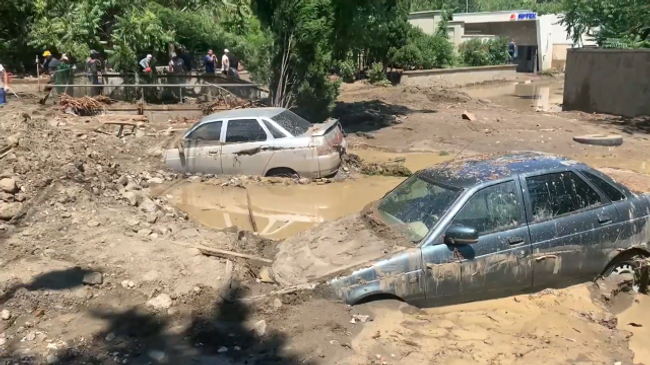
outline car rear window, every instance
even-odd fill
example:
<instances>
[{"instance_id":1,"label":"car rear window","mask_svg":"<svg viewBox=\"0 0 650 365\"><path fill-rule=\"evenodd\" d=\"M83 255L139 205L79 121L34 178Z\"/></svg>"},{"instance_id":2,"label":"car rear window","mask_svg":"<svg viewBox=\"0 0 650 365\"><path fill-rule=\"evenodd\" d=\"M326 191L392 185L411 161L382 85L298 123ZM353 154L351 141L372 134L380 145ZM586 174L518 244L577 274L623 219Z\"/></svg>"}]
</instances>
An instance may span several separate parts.
<instances>
[{"instance_id":1,"label":"car rear window","mask_svg":"<svg viewBox=\"0 0 650 365\"><path fill-rule=\"evenodd\" d=\"M589 180L599 189L612 201L620 201L625 199L625 195L618 189L607 182L601 178L587 171L581 171L582 174Z\"/></svg>"},{"instance_id":2,"label":"car rear window","mask_svg":"<svg viewBox=\"0 0 650 365\"><path fill-rule=\"evenodd\" d=\"M288 110L286 110L275 116L270 118L292 135L297 136L301 135L307 132L312 126L310 122L306 120L294 113Z\"/></svg>"}]
</instances>

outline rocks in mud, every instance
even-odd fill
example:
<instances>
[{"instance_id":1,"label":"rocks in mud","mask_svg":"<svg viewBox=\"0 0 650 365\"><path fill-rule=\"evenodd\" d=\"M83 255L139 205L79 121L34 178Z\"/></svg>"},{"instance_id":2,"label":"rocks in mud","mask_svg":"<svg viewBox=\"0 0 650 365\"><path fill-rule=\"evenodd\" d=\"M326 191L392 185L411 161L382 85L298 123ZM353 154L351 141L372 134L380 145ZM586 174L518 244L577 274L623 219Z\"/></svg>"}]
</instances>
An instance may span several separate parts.
<instances>
[{"instance_id":1,"label":"rocks in mud","mask_svg":"<svg viewBox=\"0 0 650 365\"><path fill-rule=\"evenodd\" d=\"M153 200L143 195L141 203L138 206L140 210L141 211L145 213L154 213L158 211L159 207Z\"/></svg>"},{"instance_id":2,"label":"rocks in mud","mask_svg":"<svg viewBox=\"0 0 650 365\"><path fill-rule=\"evenodd\" d=\"M281 308L283 304L281 300L279 298L275 298L273 302L273 306L276 310L277 309Z\"/></svg>"},{"instance_id":3,"label":"rocks in mud","mask_svg":"<svg viewBox=\"0 0 650 365\"><path fill-rule=\"evenodd\" d=\"M96 220L92 219L87 222L87 226L93 228L98 227L102 224Z\"/></svg>"},{"instance_id":4,"label":"rocks in mud","mask_svg":"<svg viewBox=\"0 0 650 365\"><path fill-rule=\"evenodd\" d=\"M467 112L469 111L464 111L461 116L463 120L476 121L476 117L474 114Z\"/></svg>"},{"instance_id":5,"label":"rocks in mud","mask_svg":"<svg viewBox=\"0 0 650 365\"><path fill-rule=\"evenodd\" d=\"M143 229L138 230L137 235L141 237L146 237L150 236L153 232L151 229L147 228L143 228Z\"/></svg>"},{"instance_id":6,"label":"rocks in mud","mask_svg":"<svg viewBox=\"0 0 650 365\"><path fill-rule=\"evenodd\" d=\"M165 309L169 309L172 305L172 301L171 297L167 294L162 293L164 294L160 294L154 298L150 299L146 304L151 307L158 310Z\"/></svg>"},{"instance_id":7,"label":"rocks in mud","mask_svg":"<svg viewBox=\"0 0 650 365\"><path fill-rule=\"evenodd\" d=\"M298 179L298 183L302 185L307 185L311 183L311 179L305 177Z\"/></svg>"},{"instance_id":8,"label":"rocks in mud","mask_svg":"<svg viewBox=\"0 0 650 365\"><path fill-rule=\"evenodd\" d=\"M258 337L262 337L266 334L267 324L265 320L260 320L253 325L252 332Z\"/></svg>"},{"instance_id":9,"label":"rocks in mud","mask_svg":"<svg viewBox=\"0 0 650 365\"><path fill-rule=\"evenodd\" d=\"M202 178L201 176L192 176L188 178L188 181L192 183L196 183L201 182Z\"/></svg>"},{"instance_id":10,"label":"rocks in mud","mask_svg":"<svg viewBox=\"0 0 650 365\"><path fill-rule=\"evenodd\" d=\"M149 179L146 181L150 184L162 184L164 182L163 178L158 177L154 177Z\"/></svg>"},{"instance_id":11,"label":"rocks in mud","mask_svg":"<svg viewBox=\"0 0 650 365\"><path fill-rule=\"evenodd\" d=\"M19 190L16 179L10 178L2 178L4 179L0 179L0 188L3 192L13 194L18 192Z\"/></svg>"},{"instance_id":12,"label":"rocks in mud","mask_svg":"<svg viewBox=\"0 0 650 365\"><path fill-rule=\"evenodd\" d=\"M15 216L19 214L22 208L22 203L18 202L10 202L0 201L0 220L11 220Z\"/></svg>"},{"instance_id":13,"label":"rocks in mud","mask_svg":"<svg viewBox=\"0 0 650 365\"><path fill-rule=\"evenodd\" d=\"M103 282L103 278L102 273L98 272L90 272L85 274L82 280L83 283L87 285L101 285Z\"/></svg>"},{"instance_id":14,"label":"rocks in mud","mask_svg":"<svg viewBox=\"0 0 650 365\"><path fill-rule=\"evenodd\" d=\"M134 206L138 206L141 200L142 200L142 196L139 194L133 191L124 191L126 192L122 193L122 197L128 201L130 205Z\"/></svg>"},{"instance_id":15,"label":"rocks in mud","mask_svg":"<svg viewBox=\"0 0 650 365\"><path fill-rule=\"evenodd\" d=\"M0 318L3 320L9 320L11 317L11 312L9 311L10 310L4 309L0 312Z\"/></svg>"},{"instance_id":16,"label":"rocks in mud","mask_svg":"<svg viewBox=\"0 0 650 365\"><path fill-rule=\"evenodd\" d=\"M269 267L264 266L260 271L258 275L258 279L263 283L274 283L272 269Z\"/></svg>"}]
</instances>

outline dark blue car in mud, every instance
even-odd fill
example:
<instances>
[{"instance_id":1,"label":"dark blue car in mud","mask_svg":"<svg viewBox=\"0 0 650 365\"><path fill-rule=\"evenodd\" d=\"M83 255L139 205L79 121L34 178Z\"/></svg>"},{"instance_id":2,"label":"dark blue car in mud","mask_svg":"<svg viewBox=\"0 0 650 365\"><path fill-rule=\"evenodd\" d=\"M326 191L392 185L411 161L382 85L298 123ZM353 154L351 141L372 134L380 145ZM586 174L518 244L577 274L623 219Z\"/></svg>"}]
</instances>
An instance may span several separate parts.
<instances>
[{"instance_id":1,"label":"dark blue car in mud","mask_svg":"<svg viewBox=\"0 0 650 365\"><path fill-rule=\"evenodd\" d=\"M584 164L557 156L532 152L472 157L419 171L367 208L365 213L375 224L399 229L404 237L403 249L390 252L380 258L339 271L327 281L338 295L350 304L379 297L395 297L420 306L433 306L491 298L546 287L560 287L601 276L633 272L635 261L639 256L649 256L650 228L647 223L650 216L650 199L648 195L634 193L604 174Z\"/></svg>"}]
</instances>

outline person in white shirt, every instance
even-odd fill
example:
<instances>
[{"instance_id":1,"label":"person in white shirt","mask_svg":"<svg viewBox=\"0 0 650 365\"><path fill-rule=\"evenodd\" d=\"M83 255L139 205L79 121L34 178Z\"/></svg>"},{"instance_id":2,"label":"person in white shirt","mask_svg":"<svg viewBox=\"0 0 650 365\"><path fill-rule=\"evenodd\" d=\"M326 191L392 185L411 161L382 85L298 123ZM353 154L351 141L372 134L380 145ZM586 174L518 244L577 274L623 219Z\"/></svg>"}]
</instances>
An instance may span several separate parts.
<instances>
[{"instance_id":1,"label":"person in white shirt","mask_svg":"<svg viewBox=\"0 0 650 365\"><path fill-rule=\"evenodd\" d=\"M6 99L7 91L9 88L8 77L8 73L0 63L0 105L4 105L6 103Z\"/></svg>"},{"instance_id":2,"label":"person in white shirt","mask_svg":"<svg viewBox=\"0 0 650 365\"><path fill-rule=\"evenodd\" d=\"M228 71L230 67L230 64L228 56L229 51L230 50L226 49L224 50L224 54L221 59L221 68L222 74L227 75Z\"/></svg>"}]
</instances>

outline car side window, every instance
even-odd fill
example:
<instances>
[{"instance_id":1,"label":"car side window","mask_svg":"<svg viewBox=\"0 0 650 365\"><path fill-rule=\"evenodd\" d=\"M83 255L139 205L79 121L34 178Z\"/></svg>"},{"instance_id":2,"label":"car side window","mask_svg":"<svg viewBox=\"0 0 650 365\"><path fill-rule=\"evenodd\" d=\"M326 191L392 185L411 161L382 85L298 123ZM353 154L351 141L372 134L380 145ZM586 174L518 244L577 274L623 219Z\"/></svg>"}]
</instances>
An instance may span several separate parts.
<instances>
[{"instance_id":1,"label":"car side window","mask_svg":"<svg viewBox=\"0 0 650 365\"><path fill-rule=\"evenodd\" d=\"M228 121L226 133L226 143L240 142L246 142L267 141L267 135L256 119L238 119Z\"/></svg>"},{"instance_id":2,"label":"car side window","mask_svg":"<svg viewBox=\"0 0 650 365\"><path fill-rule=\"evenodd\" d=\"M213 122L207 123L200 126L188 135L187 139L197 140L212 141L220 141L222 125L224 123L221 121L215 121Z\"/></svg>"},{"instance_id":3,"label":"car side window","mask_svg":"<svg viewBox=\"0 0 650 365\"><path fill-rule=\"evenodd\" d=\"M517 193L516 185L514 181L510 181L485 188L475 193L466 203L453 220L451 224L474 228L482 235L494 232L503 231L518 226L522 223L522 206Z\"/></svg>"},{"instance_id":4,"label":"car side window","mask_svg":"<svg viewBox=\"0 0 650 365\"><path fill-rule=\"evenodd\" d=\"M531 207L534 221L539 221L591 207L597 206L602 204L600 195L578 176L572 172L562 172L526 178Z\"/></svg>"},{"instance_id":5,"label":"car side window","mask_svg":"<svg viewBox=\"0 0 650 365\"><path fill-rule=\"evenodd\" d=\"M626 196L617 188L611 184L607 182L601 178L587 171L581 171L583 175L595 185L599 189L612 201L618 201L625 200Z\"/></svg>"},{"instance_id":6,"label":"car side window","mask_svg":"<svg viewBox=\"0 0 650 365\"><path fill-rule=\"evenodd\" d=\"M265 125L271 134L275 139L285 138L287 136L283 133L267 120L263 120L264 125Z\"/></svg>"}]
</instances>

